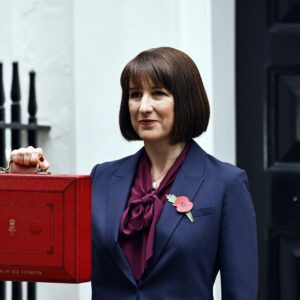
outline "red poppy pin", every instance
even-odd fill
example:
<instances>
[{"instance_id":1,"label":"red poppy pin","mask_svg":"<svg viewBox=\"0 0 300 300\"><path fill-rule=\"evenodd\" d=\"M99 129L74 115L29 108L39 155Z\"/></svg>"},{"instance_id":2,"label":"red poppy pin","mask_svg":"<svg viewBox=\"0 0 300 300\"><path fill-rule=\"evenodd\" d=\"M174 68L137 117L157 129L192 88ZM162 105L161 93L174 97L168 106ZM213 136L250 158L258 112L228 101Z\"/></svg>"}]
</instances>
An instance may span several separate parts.
<instances>
[{"instance_id":1,"label":"red poppy pin","mask_svg":"<svg viewBox=\"0 0 300 300\"><path fill-rule=\"evenodd\" d=\"M191 210L192 210L193 206L193 204L187 197L183 196L176 197L176 196L172 194L168 194L166 197L168 201L172 203L176 208L177 212L181 213L185 213L191 222L195 222L194 221Z\"/></svg>"}]
</instances>

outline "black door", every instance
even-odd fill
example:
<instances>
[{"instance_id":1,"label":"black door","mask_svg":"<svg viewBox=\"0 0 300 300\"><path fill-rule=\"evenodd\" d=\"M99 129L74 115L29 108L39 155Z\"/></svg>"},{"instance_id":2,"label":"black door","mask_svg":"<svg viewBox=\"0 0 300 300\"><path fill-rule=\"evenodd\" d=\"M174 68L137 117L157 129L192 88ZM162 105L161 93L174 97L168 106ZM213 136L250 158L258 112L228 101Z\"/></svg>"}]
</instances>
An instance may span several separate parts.
<instances>
[{"instance_id":1,"label":"black door","mask_svg":"<svg viewBox=\"0 0 300 300\"><path fill-rule=\"evenodd\" d=\"M259 300L300 300L300 294L300 0L236 0L236 116L237 138L237 164L246 170L249 176L250 188L253 197L257 215L260 267L259 290Z\"/></svg>"}]
</instances>

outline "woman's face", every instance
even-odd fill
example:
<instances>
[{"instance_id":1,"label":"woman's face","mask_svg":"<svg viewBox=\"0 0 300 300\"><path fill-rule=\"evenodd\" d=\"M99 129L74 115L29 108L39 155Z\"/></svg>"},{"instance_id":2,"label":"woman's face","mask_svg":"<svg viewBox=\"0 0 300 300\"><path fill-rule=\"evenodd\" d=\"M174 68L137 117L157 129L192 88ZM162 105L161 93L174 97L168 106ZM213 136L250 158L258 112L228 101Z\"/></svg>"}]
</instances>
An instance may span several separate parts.
<instances>
[{"instance_id":1,"label":"woman's face","mask_svg":"<svg viewBox=\"0 0 300 300\"><path fill-rule=\"evenodd\" d=\"M129 88L129 109L132 126L141 139L147 142L152 142L165 141L169 143L171 140L171 134L174 123L174 99L172 94L164 88L155 86L150 80L149 83L145 83L142 87L137 87L131 81Z\"/></svg>"}]
</instances>

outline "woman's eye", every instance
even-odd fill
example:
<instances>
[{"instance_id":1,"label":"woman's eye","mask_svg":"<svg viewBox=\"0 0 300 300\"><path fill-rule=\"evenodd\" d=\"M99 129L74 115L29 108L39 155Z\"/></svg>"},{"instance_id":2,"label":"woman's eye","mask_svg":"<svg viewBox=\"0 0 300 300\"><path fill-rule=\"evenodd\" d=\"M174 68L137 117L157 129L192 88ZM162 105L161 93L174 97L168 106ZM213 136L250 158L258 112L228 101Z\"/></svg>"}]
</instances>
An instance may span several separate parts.
<instances>
[{"instance_id":1,"label":"woman's eye","mask_svg":"<svg viewBox=\"0 0 300 300\"><path fill-rule=\"evenodd\" d=\"M167 93L162 90L155 90L153 93L154 96L165 96L166 94Z\"/></svg>"},{"instance_id":2,"label":"woman's eye","mask_svg":"<svg viewBox=\"0 0 300 300\"><path fill-rule=\"evenodd\" d=\"M129 94L129 98L131 99L134 98L132 99L140 98L142 96L140 92L136 91L134 91Z\"/></svg>"}]
</instances>

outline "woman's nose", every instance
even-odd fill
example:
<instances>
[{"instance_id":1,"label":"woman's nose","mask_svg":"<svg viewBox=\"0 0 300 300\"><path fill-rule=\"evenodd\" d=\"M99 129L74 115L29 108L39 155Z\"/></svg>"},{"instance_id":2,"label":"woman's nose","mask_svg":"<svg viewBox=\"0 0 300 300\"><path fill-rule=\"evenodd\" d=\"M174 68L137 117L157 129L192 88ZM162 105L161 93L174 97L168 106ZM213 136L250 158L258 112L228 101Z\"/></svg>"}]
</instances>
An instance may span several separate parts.
<instances>
[{"instance_id":1,"label":"woman's nose","mask_svg":"<svg viewBox=\"0 0 300 300\"><path fill-rule=\"evenodd\" d=\"M140 106L139 108L140 112L151 112L153 109L152 103L152 99L150 95L146 94L144 94L140 102Z\"/></svg>"}]
</instances>

